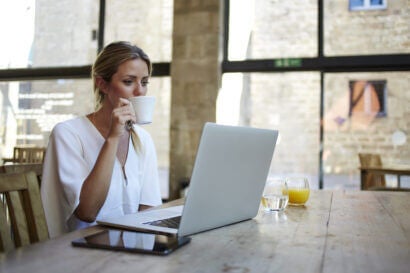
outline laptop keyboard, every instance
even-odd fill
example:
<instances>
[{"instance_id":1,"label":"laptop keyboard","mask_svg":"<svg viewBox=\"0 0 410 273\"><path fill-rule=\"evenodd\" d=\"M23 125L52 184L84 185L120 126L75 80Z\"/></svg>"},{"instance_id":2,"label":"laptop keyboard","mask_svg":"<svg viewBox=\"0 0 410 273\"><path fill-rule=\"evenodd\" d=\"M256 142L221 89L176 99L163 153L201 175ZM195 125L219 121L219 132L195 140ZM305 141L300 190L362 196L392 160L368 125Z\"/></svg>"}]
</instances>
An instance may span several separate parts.
<instances>
[{"instance_id":1,"label":"laptop keyboard","mask_svg":"<svg viewBox=\"0 0 410 273\"><path fill-rule=\"evenodd\" d=\"M143 223L146 224L163 227L172 228L177 229L179 226L180 221L181 217L182 216L178 216L170 218L155 221Z\"/></svg>"}]
</instances>

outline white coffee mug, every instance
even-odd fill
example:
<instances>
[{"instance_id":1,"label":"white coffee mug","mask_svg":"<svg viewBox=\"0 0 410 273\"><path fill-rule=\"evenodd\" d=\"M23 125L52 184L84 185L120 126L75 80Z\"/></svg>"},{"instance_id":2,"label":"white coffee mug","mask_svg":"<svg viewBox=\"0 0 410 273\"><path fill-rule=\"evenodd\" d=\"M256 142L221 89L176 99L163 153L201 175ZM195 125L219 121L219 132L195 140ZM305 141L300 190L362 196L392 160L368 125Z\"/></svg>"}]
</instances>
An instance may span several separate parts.
<instances>
[{"instance_id":1,"label":"white coffee mug","mask_svg":"<svg viewBox=\"0 0 410 273\"><path fill-rule=\"evenodd\" d=\"M152 122L152 120L154 109L156 98L152 96L135 96L137 97L132 97L128 99L130 101L133 108L135 112L136 118L136 123L139 124L147 124Z\"/></svg>"}]
</instances>

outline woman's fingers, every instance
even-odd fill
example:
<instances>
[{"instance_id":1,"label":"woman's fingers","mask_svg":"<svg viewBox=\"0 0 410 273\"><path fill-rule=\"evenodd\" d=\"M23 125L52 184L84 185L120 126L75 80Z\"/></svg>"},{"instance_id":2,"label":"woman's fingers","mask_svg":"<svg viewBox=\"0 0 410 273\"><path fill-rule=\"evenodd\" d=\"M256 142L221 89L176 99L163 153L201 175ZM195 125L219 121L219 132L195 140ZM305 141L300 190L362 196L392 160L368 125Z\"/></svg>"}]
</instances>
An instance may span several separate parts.
<instances>
[{"instance_id":1,"label":"woman's fingers","mask_svg":"<svg viewBox=\"0 0 410 273\"><path fill-rule=\"evenodd\" d=\"M111 132L115 135L122 135L126 130L130 130L132 128L132 124L136 122L135 114L132 108L130 103L127 99L121 98L119 98L119 99L116 106L113 110L112 115L111 128Z\"/></svg>"},{"instance_id":2,"label":"woman's fingers","mask_svg":"<svg viewBox=\"0 0 410 273\"><path fill-rule=\"evenodd\" d=\"M130 104L129 100L128 100L124 98L119 98L117 105L117 106L116 108L128 105Z\"/></svg>"}]
</instances>

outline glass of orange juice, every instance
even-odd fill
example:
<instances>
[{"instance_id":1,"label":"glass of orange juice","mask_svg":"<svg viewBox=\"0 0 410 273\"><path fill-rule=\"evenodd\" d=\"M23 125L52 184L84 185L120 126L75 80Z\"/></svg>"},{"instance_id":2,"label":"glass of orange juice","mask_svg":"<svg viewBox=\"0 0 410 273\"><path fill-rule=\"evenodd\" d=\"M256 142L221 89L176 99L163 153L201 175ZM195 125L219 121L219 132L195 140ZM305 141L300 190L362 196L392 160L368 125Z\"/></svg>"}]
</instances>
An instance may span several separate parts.
<instances>
[{"instance_id":1,"label":"glass of orange juice","mask_svg":"<svg viewBox=\"0 0 410 273\"><path fill-rule=\"evenodd\" d=\"M288 187L289 205L303 206L308 200L309 199L310 191L308 179L304 177L289 177L285 179Z\"/></svg>"}]
</instances>

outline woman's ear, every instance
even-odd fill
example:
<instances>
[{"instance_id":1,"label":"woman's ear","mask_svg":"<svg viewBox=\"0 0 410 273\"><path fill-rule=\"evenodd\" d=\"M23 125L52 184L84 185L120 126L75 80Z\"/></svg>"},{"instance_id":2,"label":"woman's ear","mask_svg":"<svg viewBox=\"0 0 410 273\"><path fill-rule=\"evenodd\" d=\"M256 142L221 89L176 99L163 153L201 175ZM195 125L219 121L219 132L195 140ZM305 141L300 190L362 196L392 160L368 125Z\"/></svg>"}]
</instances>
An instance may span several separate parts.
<instances>
[{"instance_id":1,"label":"woman's ear","mask_svg":"<svg viewBox=\"0 0 410 273\"><path fill-rule=\"evenodd\" d=\"M96 76L95 83L97 87L100 91L100 92L105 93L107 93L107 86L108 86L106 81L101 77L98 76L97 78Z\"/></svg>"}]
</instances>

